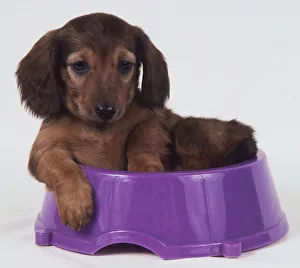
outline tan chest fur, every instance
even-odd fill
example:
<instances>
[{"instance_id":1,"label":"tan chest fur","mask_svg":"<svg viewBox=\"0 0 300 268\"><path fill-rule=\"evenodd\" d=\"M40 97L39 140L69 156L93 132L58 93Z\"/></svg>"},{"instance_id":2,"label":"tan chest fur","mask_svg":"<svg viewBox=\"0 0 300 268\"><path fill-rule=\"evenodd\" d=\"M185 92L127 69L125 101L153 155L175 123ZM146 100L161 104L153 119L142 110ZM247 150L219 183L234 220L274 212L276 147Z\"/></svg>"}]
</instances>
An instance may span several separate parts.
<instances>
[{"instance_id":1,"label":"tan chest fur","mask_svg":"<svg viewBox=\"0 0 300 268\"><path fill-rule=\"evenodd\" d=\"M69 123L69 127L64 129L68 131L65 136L69 137L67 142L70 150L76 160L82 164L100 168L117 169L126 169L127 164L126 161L126 149L128 136L134 129L136 125L153 116L153 113L146 109L139 109L136 107L131 107L130 111L116 124L106 129L102 130L89 126L81 122L70 122L68 118Z\"/></svg>"},{"instance_id":2,"label":"tan chest fur","mask_svg":"<svg viewBox=\"0 0 300 268\"><path fill-rule=\"evenodd\" d=\"M101 168L118 169L126 169L126 142L129 130L124 130L120 132L117 132L112 129L107 130L103 131L98 131L92 130L87 131L83 128L74 127L71 131L73 137L72 142L70 145L75 159L81 163L87 165Z\"/></svg>"}]
</instances>

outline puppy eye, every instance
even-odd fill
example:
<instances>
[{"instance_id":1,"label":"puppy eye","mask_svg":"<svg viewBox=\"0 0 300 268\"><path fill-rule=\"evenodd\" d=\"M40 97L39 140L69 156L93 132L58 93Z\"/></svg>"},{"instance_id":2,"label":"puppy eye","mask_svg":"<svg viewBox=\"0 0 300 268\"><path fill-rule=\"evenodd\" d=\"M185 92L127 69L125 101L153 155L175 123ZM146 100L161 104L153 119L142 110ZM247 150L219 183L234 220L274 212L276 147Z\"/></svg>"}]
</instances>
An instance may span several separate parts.
<instances>
[{"instance_id":1,"label":"puppy eye","mask_svg":"<svg viewBox=\"0 0 300 268\"><path fill-rule=\"evenodd\" d=\"M119 69L122 74L125 74L129 72L132 68L133 64L125 60L121 61L119 65Z\"/></svg>"},{"instance_id":2,"label":"puppy eye","mask_svg":"<svg viewBox=\"0 0 300 268\"><path fill-rule=\"evenodd\" d=\"M75 63L72 65L73 70L77 73L82 74L87 72L88 71L88 67L87 63L84 62L84 61L80 61Z\"/></svg>"}]
</instances>

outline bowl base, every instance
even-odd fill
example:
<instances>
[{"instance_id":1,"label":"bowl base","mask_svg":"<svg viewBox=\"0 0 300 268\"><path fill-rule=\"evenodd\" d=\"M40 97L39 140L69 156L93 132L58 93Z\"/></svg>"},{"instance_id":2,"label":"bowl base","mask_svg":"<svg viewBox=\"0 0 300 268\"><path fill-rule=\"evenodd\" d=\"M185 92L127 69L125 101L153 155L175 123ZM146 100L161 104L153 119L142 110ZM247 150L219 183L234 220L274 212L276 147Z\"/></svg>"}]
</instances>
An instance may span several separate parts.
<instances>
[{"instance_id":1,"label":"bowl base","mask_svg":"<svg viewBox=\"0 0 300 268\"><path fill-rule=\"evenodd\" d=\"M37 218L35 236L35 243L40 246L54 246L66 250L83 254L93 255L104 247L115 244L134 244L138 246L144 247L163 259L168 260L186 258L216 256L231 258L238 258L242 253L270 245L282 239L287 233L289 228L285 214L277 225L270 229L261 233L232 240L227 240L220 243L215 243L196 245L192 245L176 246L166 245L162 242L146 234L123 230L117 230L102 235L91 240L80 239L71 237L60 233L52 232L44 228L42 223L38 216Z\"/></svg>"}]
</instances>

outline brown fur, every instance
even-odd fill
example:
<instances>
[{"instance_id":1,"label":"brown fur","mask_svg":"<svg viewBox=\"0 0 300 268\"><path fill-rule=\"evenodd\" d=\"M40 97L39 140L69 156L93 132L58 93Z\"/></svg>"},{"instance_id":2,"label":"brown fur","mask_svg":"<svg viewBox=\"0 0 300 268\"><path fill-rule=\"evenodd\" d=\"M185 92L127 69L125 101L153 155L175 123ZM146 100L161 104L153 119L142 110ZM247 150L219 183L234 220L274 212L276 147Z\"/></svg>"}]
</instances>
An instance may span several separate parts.
<instances>
[{"instance_id":1,"label":"brown fur","mask_svg":"<svg viewBox=\"0 0 300 268\"><path fill-rule=\"evenodd\" d=\"M177 170L191 170L215 168L237 163L254 157L257 152L256 143L253 135L254 131L250 126L246 126L235 120L228 121L224 121L216 119L206 118L199 118L189 117L180 121L176 126L173 133L174 141L174 150L176 151L177 163L178 165ZM236 148L241 148L241 152L238 152L239 155L234 156L231 154L237 153ZM250 143L249 144L249 140L254 142ZM238 158L246 158L240 160Z\"/></svg>"},{"instance_id":2,"label":"brown fur","mask_svg":"<svg viewBox=\"0 0 300 268\"><path fill-rule=\"evenodd\" d=\"M207 168L236 163L254 157L256 150L252 129L236 121L226 122L214 119L182 118L165 107L165 102L169 95L169 81L167 65L162 54L140 28L131 25L112 15L98 13L75 18L59 29L49 32L41 38L21 61L16 74L22 102L36 116L43 119L41 128L32 147L29 163L29 172L38 180L46 184L48 189L55 193L60 217L65 224L77 230L83 227L90 219L93 212L93 201L92 190L79 164L110 169L120 169L132 171L164 171L176 168L180 170ZM99 117L95 109L96 105L110 105L116 108L114 116L108 120ZM132 68L126 73L120 72L120 64L123 60L131 63ZM73 69L78 62L87 66L86 72L79 74ZM138 90L141 63L143 68L142 89Z\"/></svg>"}]
</instances>

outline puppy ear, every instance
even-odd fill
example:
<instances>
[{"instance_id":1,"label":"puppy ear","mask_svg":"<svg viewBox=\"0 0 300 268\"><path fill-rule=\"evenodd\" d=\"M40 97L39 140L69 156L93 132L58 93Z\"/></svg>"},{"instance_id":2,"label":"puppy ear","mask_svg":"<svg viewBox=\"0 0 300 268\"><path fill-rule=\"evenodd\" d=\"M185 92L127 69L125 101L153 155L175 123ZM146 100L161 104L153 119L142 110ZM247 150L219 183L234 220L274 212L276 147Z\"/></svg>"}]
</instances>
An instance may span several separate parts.
<instances>
[{"instance_id":1,"label":"puppy ear","mask_svg":"<svg viewBox=\"0 0 300 268\"><path fill-rule=\"evenodd\" d=\"M62 91L60 86L59 75L60 66L59 65L58 52L59 46L56 37L57 32L52 30L37 41L29 52L20 62L16 72L17 82L21 98L21 103L36 116L40 118L44 118L48 116L56 114L57 112L61 110L62 103L61 98Z\"/></svg>"},{"instance_id":2,"label":"puppy ear","mask_svg":"<svg viewBox=\"0 0 300 268\"><path fill-rule=\"evenodd\" d=\"M164 106L166 100L168 99L170 87L168 69L167 64L162 53L158 50L148 37L140 28L136 28L137 33L136 37L137 45L137 51L138 61L143 64L143 69L142 88L140 98L141 103L149 107Z\"/></svg>"}]
</instances>

